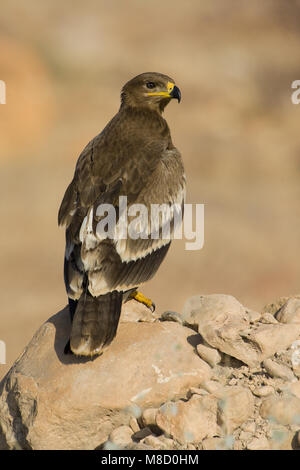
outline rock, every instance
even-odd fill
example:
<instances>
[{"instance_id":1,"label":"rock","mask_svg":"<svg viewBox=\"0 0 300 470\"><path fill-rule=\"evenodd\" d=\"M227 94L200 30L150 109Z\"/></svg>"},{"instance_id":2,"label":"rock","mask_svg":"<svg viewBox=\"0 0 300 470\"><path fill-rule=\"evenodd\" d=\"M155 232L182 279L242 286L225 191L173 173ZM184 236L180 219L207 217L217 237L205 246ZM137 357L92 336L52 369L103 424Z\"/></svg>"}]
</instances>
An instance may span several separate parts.
<instances>
[{"instance_id":1,"label":"rock","mask_svg":"<svg viewBox=\"0 0 300 470\"><path fill-rule=\"evenodd\" d=\"M300 340L297 340L293 342L290 349L291 349L291 361L294 374L298 377L300 377Z\"/></svg>"},{"instance_id":2,"label":"rock","mask_svg":"<svg viewBox=\"0 0 300 470\"><path fill-rule=\"evenodd\" d=\"M183 317L179 313L172 311L166 311L160 316L159 320L162 321L172 321L177 322L181 324L183 324Z\"/></svg>"},{"instance_id":3,"label":"rock","mask_svg":"<svg viewBox=\"0 0 300 470\"><path fill-rule=\"evenodd\" d=\"M140 429L137 419L135 417L131 417L129 422L129 426L130 426L133 432L134 433L138 432Z\"/></svg>"},{"instance_id":4,"label":"rock","mask_svg":"<svg viewBox=\"0 0 300 470\"><path fill-rule=\"evenodd\" d=\"M262 386L254 388L253 393L255 395L259 397L265 397L270 395L274 393L274 389L272 386L264 385L266 386Z\"/></svg>"},{"instance_id":5,"label":"rock","mask_svg":"<svg viewBox=\"0 0 300 470\"><path fill-rule=\"evenodd\" d=\"M270 444L268 440L265 436L260 436L262 437L252 439L247 445L247 449L250 450L269 450L270 448Z\"/></svg>"},{"instance_id":6,"label":"rock","mask_svg":"<svg viewBox=\"0 0 300 470\"><path fill-rule=\"evenodd\" d=\"M145 410L144 409L142 416L142 422L145 427L148 426L155 426L156 424L156 417L158 410L157 408L150 408Z\"/></svg>"},{"instance_id":7,"label":"rock","mask_svg":"<svg viewBox=\"0 0 300 470\"><path fill-rule=\"evenodd\" d=\"M185 323L198 330L198 331L209 345L230 356L233 356L251 367L258 366L261 361L279 351L286 349L294 341L300 336L300 324L266 324L258 323L251 325L245 309L234 297L223 295L208 295L206 296L193 297L188 300L184 308L184 315Z\"/></svg>"},{"instance_id":8,"label":"rock","mask_svg":"<svg viewBox=\"0 0 300 470\"><path fill-rule=\"evenodd\" d=\"M202 344L198 344L196 348L198 353L200 357L212 367L215 367L221 360L221 356L219 352L214 348L209 347Z\"/></svg>"},{"instance_id":9,"label":"rock","mask_svg":"<svg viewBox=\"0 0 300 470\"><path fill-rule=\"evenodd\" d=\"M109 436L108 441L116 446L120 449L127 447L132 441L131 437L133 433L132 429L128 426L124 425L122 425L111 432Z\"/></svg>"},{"instance_id":10,"label":"rock","mask_svg":"<svg viewBox=\"0 0 300 470\"><path fill-rule=\"evenodd\" d=\"M147 437L151 435L153 435L151 429L148 427L147 427L140 429L140 430L132 435L132 439L135 441L139 441L143 440Z\"/></svg>"},{"instance_id":11,"label":"rock","mask_svg":"<svg viewBox=\"0 0 300 470\"><path fill-rule=\"evenodd\" d=\"M260 320L261 323L270 324L277 324L278 322L274 316L270 313L268 312L266 312L262 314Z\"/></svg>"},{"instance_id":12,"label":"rock","mask_svg":"<svg viewBox=\"0 0 300 470\"><path fill-rule=\"evenodd\" d=\"M279 322L284 323L300 323L300 299L296 298L290 298L279 310L276 314L276 318Z\"/></svg>"},{"instance_id":13,"label":"rock","mask_svg":"<svg viewBox=\"0 0 300 470\"><path fill-rule=\"evenodd\" d=\"M289 384L289 388L290 392L294 394L296 397L300 398L300 380L297 380L299 381Z\"/></svg>"},{"instance_id":14,"label":"rock","mask_svg":"<svg viewBox=\"0 0 300 470\"><path fill-rule=\"evenodd\" d=\"M260 313L247 308L246 311L247 319L249 322L250 323L254 323L260 320L261 315Z\"/></svg>"},{"instance_id":15,"label":"rock","mask_svg":"<svg viewBox=\"0 0 300 470\"><path fill-rule=\"evenodd\" d=\"M290 368L282 364L278 364L278 363L270 359L266 359L266 360L262 362L268 374L272 377L277 377L283 380L287 381L291 381L296 380L294 375Z\"/></svg>"},{"instance_id":16,"label":"rock","mask_svg":"<svg viewBox=\"0 0 300 470\"><path fill-rule=\"evenodd\" d=\"M251 439L253 435L252 433L244 431L240 431L242 432L239 435L239 439L243 441L247 441Z\"/></svg>"},{"instance_id":17,"label":"rock","mask_svg":"<svg viewBox=\"0 0 300 470\"><path fill-rule=\"evenodd\" d=\"M296 432L292 432L288 429L283 426L275 426L277 427L273 427L271 435L270 442L271 450L292 450L293 448L293 444L295 433Z\"/></svg>"},{"instance_id":18,"label":"rock","mask_svg":"<svg viewBox=\"0 0 300 470\"><path fill-rule=\"evenodd\" d=\"M212 438L207 438L203 440L202 444L203 450L218 450L222 448L223 444L223 439L222 439L219 437L214 437Z\"/></svg>"},{"instance_id":19,"label":"rock","mask_svg":"<svg viewBox=\"0 0 300 470\"><path fill-rule=\"evenodd\" d=\"M252 394L249 389L239 386L235 386L231 387L226 387L226 392L223 397L218 403L218 421L220 422L225 434L230 434L242 424L250 418L254 411L254 400Z\"/></svg>"},{"instance_id":20,"label":"rock","mask_svg":"<svg viewBox=\"0 0 300 470\"><path fill-rule=\"evenodd\" d=\"M158 319L158 315L156 312L152 312L148 307L141 303L133 299L128 301L123 304L120 318L120 322L153 322Z\"/></svg>"},{"instance_id":21,"label":"rock","mask_svg":"<svg viewBox=\"0 0 300 470\"><path fill-rule=\"evenodd\" d=\"M63 354L63 350L69 336L70 328L68 307L42 325L0 385L0 441L3 448L46 449L93 449L105 442L112 430L122 425L128 425L131 416L137 417L141 409L158 406L164 402L185 395L190 387L197 386L210 377L211 368L194 353L191 330L174 322L136 323L120 323L116 337L104 354L91 360Z\"/></svg>"},{"instance_id":22,"label":"rock","mask_svg":"<svg viewBox=\"0 0 300 470\"><path fill-rule=\"evenodd\" d=\"M155 436L152 435L147 437L143 440L143 443L155 450L158 449L166 450L168 449L172 449L173 447L173 442L172 440L168 440L172 443L171 447L169 444L169 446L159 438Z\"/></svg>"},{"instance_id":23,"label":"rock","mask_svg":"<svg viewBox=\"0 0 300 470\"><path fill-rule=\"evenodd\" d=\"M193 443L198 442L207 437L212 437L218 434L217 421L217 399L211 396L202 396L195 395L187 402L181 401L173 402L169 402L160 407L157 414L156 419L157 426L167 435L181 443Z\"/></svg>"},{"instance_id":24,"label":"rock","mask_svg":"<svg viewBox=\"0 0 300 470\"><path fill-rule=\"evenodd\" d=\"M227 316L240 318L246 315L245 309L233 296L220 294L211 294L213 295L197 296L189 298L186 302L183 309L183 316L185 324L199 328L199 325L204 324L204 325L211 321L222 324L225 317Z\"/></svg>"},{"instance_id":25,"label":"rock","mask_svg":"<svg viewBox=\"0 0 300 470\"><path fill-rule=\"evenodd\" d=\"M260 415L264 418L269 420L274 423L282 424L283 425L300 424L300 398L297 397L291 394L286 393L282 397L272 396L265 399L262 404L260 408Z\"/></svg>"},{"instance_id":26,"label":"rock","mask_svg":"<svg viewBox=\"0 0 300 470\"><path fill-rule=\"evenodd\" d=\"M248 433L254 434L256 430L256 425L254 421L250 421L245 423L241 426L242 428L245 432L250 432Z\"/></svg>"},{"instance_id":27,"label":"rock","mask_svg":"<svg viewBox=\"0 0 300 470\"><path fill-rule=\"evenodd\" d=\"M218 382L214 380L211 380L203 382L202 387L205 390L217 398L223 398L225 394L225 388Z\"/></svg>"}]
</instances>

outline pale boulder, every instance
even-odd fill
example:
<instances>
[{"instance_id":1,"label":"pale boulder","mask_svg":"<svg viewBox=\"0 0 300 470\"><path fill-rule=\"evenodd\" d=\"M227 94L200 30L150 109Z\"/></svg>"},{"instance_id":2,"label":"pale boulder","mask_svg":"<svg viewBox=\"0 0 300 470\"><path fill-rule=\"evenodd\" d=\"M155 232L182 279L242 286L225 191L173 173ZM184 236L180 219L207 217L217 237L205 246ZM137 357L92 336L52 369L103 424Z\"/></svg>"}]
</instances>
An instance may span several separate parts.
<instances>
[{"instance_id":1,"label":"pale boulder","mask_svg":"<svg viewBox=\"0 0 300 470\"><path fill-rule=\"evenodd\" d=\"M2 448L51 449L93 449L105 442L112 430L122 425L128 425L131 417L137 418L145 408L158 406L162 403L185 395L190 387L197 386L210 377L210 367L195 354L194 333L189 329L173 322L139 323L120 323L116 337L104 354L91 360L70 355L65 355L63 351L69 336L70 324L68 309L65 308L42 325L0 385L0 442Z\"/></svg>"},{"instance_id":2,"label":"pale boulder","mask_svg":"<svg viewBox=\"0 0 300 470\"><path fill-rule=\"evenodd\" d=\"M182 401L172 402L168 402L160 407L156 416L156 424L166 435L171 437L181 443L196 443L207 437L212 437L218 434L217 417L217 398L208 395L204 396L193 395L191 399L187 402Z\"/></svg>"}]
</instances>

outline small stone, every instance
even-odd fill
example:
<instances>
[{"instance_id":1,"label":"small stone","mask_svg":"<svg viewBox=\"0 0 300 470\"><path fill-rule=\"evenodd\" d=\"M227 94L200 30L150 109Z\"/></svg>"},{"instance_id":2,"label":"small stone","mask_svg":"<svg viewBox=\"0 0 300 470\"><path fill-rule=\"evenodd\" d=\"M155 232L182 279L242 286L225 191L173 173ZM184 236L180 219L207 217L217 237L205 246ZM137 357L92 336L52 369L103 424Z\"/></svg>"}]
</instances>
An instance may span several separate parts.
<instances>
[{"instance_id":1,"label":"small stone","mask_svg":"<svg viewBox=\"0 0 300 470\"><path fill-rule=\"evenodd\" d=\"M300 398L300 380L297 380L299 381L293 383L289 385L289 389L293 394L299 398Z\"/></svg>"},{"instance_id":2,"label":"small stone","mask_svg":"<svg viewBox=\"0 0 300 470\"><path fill-rule=\"evenodd\" d=\"M242 429L246 432L248 432L252 434L254 434L256 430L256 425L254 421L250 421L248 422L247 422L242 425Z\"/></svg>"},{"instance_id":3,"label":"small stone","mask_svg":"<svg viewBox=\"0 0 300 470\"><path fill-rule=\"evenodd\" d=\"M150 428L148 427L144 427L146 428L141 429L137 432L132 435L132 439L135 441L139 441L147 437L148 436L152 435L152 432Z\"/></svg>"},{"instance_id":4,"label":"small stone","mask_svg":"<svg viewBox=\"0 0 300 470\"><path fill-rule=\"evenodd\" d=\"M259 397L265 397L271 395L273 392L274 394L274 388L270 386L266 385L266 386L257 387L253 390L253 394Z\"/></svg>"},{"instance_id":5,"label":"small stone","mask_svg":"<svg viewBox=\"0 0 300 470\"><path fill-rule=\"evenodd\" d=\"M252 433L244 431L241 431L240 435L239 433L239 439L243 441L248 441L253 435Z\"/></svg>"},{"instance_id":6,"label":"small stone","mask_svg":"<svg viewBox=\"0 0 300 470\"><path fill-rule=\"evenodd\" d=\"M150 426L155 426L156 424L156 417L158 409L156 408L149 408L145 410L144 409L142 416L142 422L145 427Z\"/></svg>"},{"instance_id":7,"label":"small stone","mask_svg":"<svg viewBox=\"0 0 300 470\"><path fill-rule=\"evenodd\" d=\"M190 397L195 394L198 395L206 395L209 393L205 390L200 388L195 387L191 387L188 392L188 397Z\"/></svg>"},{"instance_id":8,"label":"small stone","mask_svg":"<svg viewBox=\"0 0 300 470\"><path fill-rule=\"evenodd\" d=\"M143 443L150 447L154 449L159 449L166 450L167 448L166 444L161 441L158 437L151 435L144 438Z\"/></svg>"},{"instance_id":9,"label":"small stone","mask_svg":"<svg viewBox=\"0 0 300 470\"><path fill-rule=\"evenodd\" d=\"M250 450L268 450L270 449L270 445L268 440L266 437L262 436L263 437L255 438L248 443L247 445L247 449Z\"/></svg>"},{"instance_id":10,"label":"small stone","mask_svg":"<svg viewBox=\"0 0 300 470\"><path fill-rule=\"evenodd\" d=\"M125 447L132 442L132 441L131 437L133 433L131 428L128 426L124 425L115 429L111 432L109 436L108 441L117 446L120 448L124 448Z\"/></svg>"},{"instance_id":11,"label":"small stone","mask_svg":"<svg viewBox=\"0 0 300 470\"><path fill-rule=\"evenodd\" d=\"M278 322L271 313L267 312L265 313L263 313L260 319L261 324L262 323L269 324L277 324Z\"/></svg>"},{"instance_id":12,"label":"small stone","mask_svg":"<svg viewBox=\"0 0 300 470\"><path fill-rule=\"evenodd\" d=\"M290 298L280 309L276 314L276 318L279 322L284 323L300 323L300 299L292 298Z\"/></svg>"},{"instance_id":13,"label":"small stone","mask_svg":"<svg viewBox=\"0 0 300 470\"><path fill-rule=\"evenodd\" d=\"M272 396L265 399L262 404L260 408L260 415L264 418L269 420L274 423L285 425L294 424L300 424L300 398L297 397L289 393L285 393L282 397Z\"/></svg>"},{"instance_id":14,"label":"small stone","mask_svg":"<svg viewBox=\"0 0 300 470\"><path fill-rule=\"evenodd\" d=\"M130 417L129 425L134 433L138 432L140 429L138 422L136 418L132 417L131 419Z\"/></svg>"},{"instance_id":15,"label":"small stone","mask_svg":"<svg viewBox=\"0 0 300 470\"><path fill-rule=\"evenodd\" d=\"M221 398L223 397L225 393L225 389L221 384L216 381L212 380L208 380L210 381L206 381L201 385L204 390L213 395L217 398Z\"/></svg>"},{"instance_id":16,"label":"small stone","mask_svg":"<svg viewBox=\"0 0 300 470\"><path fill-rule=\"evenodd\" d=\"M246 313L248 318L248 320L250 323L254 323L260 320L261 314L258 312L248 309L246 309Z\"/></svg>"},{"instance_id":17,"label":"small stone","mask_svg":"<svg viewBox=\"0 0 300 470\"><path fill-rule=\"evenodd\" d=\"M270 359L263 360L263 364L266 370L271 377L276 377L286 381L291 381L295 380L295 377L291 369L284 365L278 363Z\"/></svg>"},{"instance_id":18,"label":"small stone","mask_svg":"<svg viewBox=\"0 0 300 470\"><path fill-rule=\"evenodd\" d=\"M202 359L208 363L211 367L215 367L221 360L221 356L217 349L206 346L202 344L198 344L196 348L199 355Z\"/></svg>"},{"instance_id":19,"label":"small stone","mask_svg":"<svg viewBox=\"0 0 300 470\"><path fill-rule=\"evenodd\" d=\"M160 316L159 320L162 321L171 321L183 324L183 319L182 315L176 312L172 311L166 311Z\"/></svg>"},{"instance_id":20,"label":"small stone","mask_svg":"<svg viewBox=\"0 0 300 470\"><path fill-rule=\"evenodd\" d=\"M222 443L222 439L218 437L214 437L212 438L207 438L202 441L203 450L216 450L220 447Z\"/></svg>"},{"instance_id":21,"label":"small stone","mask_svg":"<svg viewBox=\"0 0 300 470\"><path fill-rule=\"evenodd\" d=\"M235 386L233 387L226 387L226 393L218 403L218 414L222 427L226 434L230 434L242 424L247 421L254 411L254 401L253 396L249 389L241 386Z\"/></svg>"},{"instance_id":22,"label":"small stone","mask_svg":"<svg viewBox=\"0 0 300 470\"><path fill-rule=\"evenodd\" d=\"M207 437L212 437L218 434L217 421L217 399L211 395L203 396L193 395L191 399L187 402L182 401L172 402L168 402L159 408L156 418L156 425L168 436L170 436L182 444L198 442Z\"/></svg>"}]
</instances>

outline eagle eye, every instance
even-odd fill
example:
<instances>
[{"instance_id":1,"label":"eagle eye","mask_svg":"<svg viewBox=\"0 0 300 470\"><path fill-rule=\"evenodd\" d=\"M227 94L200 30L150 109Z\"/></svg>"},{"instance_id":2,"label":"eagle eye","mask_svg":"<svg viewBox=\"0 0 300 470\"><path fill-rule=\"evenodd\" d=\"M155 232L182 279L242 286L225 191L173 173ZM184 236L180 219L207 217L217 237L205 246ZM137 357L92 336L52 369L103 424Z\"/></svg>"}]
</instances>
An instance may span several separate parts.
<instances>
[{"instance_id":1,"label":"eagle eye","mask_svg":"<svg viewBox=\"0 0 300 470\"><path fill-rule=\"evenodd\" d=\"M146 84L147 88L151 89L154 88L156 87L154 86L156 86L154 82L147 82Z\"/></svg>"}]
</instances>

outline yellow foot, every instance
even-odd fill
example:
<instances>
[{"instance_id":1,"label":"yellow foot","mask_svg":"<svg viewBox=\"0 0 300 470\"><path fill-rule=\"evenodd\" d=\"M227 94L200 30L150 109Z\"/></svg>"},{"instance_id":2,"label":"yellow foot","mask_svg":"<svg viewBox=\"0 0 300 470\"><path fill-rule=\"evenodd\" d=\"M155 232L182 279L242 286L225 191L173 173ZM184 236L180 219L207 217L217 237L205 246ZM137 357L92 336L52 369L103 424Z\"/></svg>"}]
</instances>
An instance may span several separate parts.
<instances>
[{"instance_id":1,"label":"yellow foot","mask_svg":"<svg viewBox=\"0 0 300 470\"><path fill-rule=\"evenodd\" d=\"M145 305L153 312L155 311L155 306L154 302L153 302L142 294L141 292L135 291L134 292L130 294L130 298L132 298L141 303Z\"/></svg>"}]
</instances>

